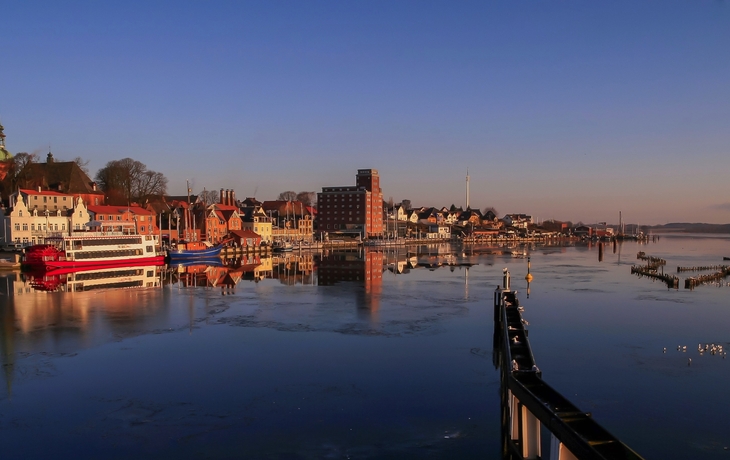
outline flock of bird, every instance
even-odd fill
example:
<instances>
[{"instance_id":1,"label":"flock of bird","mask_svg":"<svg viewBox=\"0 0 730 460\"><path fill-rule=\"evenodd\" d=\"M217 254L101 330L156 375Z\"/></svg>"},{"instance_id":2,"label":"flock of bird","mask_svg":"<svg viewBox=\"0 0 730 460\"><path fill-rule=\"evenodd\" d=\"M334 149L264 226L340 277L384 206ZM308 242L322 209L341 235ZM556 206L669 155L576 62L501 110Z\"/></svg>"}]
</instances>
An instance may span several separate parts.
<instances>
[{"instance_id":1,"label":"flock of bird","mask_svg":"<svg viewBox=\"0 0 730 460\"><path fill-rule=\"evenodd\" d=\"M725 359L727 354L722 344L716 344L712 343L706 344L698 343L698 352L702 355L706 353L713 355L718 355ZM687 350L687 346L677 345L677 351L686 352ZM688 365L691 365L692 359L688 357ZM662 352L666 353L666 347L664 347Z\"/></svg>"}]
</instances>

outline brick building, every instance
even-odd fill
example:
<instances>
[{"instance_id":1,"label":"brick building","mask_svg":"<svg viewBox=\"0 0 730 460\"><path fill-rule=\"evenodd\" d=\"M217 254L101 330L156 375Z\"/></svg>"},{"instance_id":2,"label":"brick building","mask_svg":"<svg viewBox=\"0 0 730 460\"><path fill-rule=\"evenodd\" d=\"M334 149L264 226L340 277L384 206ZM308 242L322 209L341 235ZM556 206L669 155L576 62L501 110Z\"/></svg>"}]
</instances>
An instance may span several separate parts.
<instances>
[{"instance_id":1,"label":"brick building","mask_svg":"<svg viewBox=\"0 0 730 460\"><path fill-rule=\"evenodd\" d=\"M318 207L317 211L318 231L322 233L348 233L361 235L365 238L383 236L383 196L380 188L378 171L373 169L358 169L355 186L323 187L318 196Z\"/></svg>"}]
</instances>

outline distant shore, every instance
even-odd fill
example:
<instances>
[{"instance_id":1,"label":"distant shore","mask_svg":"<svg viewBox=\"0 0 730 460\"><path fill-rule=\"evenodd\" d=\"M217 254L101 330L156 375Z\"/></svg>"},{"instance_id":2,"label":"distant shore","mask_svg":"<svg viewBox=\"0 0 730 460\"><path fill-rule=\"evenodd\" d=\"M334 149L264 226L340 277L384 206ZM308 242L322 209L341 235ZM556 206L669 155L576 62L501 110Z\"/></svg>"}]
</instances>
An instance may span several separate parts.
<instances>
[{"instance_id":1,"label":"distant shore","mask_svg":"<svg viewBox=\"0 0 730 460\"><path fill-rule=\"evenodd\" d=\"M724 234L730 234L730 224L718 224L696 223L669 223L669 224L650 226L646 227L653 233L701 233Z\"/></svg>"}]
</instances>

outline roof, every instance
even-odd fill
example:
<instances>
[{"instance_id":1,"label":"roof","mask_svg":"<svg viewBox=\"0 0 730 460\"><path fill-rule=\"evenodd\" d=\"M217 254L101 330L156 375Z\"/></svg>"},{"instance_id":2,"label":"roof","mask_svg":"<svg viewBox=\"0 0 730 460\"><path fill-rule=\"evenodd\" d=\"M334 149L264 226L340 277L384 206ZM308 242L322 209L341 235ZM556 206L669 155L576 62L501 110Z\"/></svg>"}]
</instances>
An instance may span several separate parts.
<instances>
[{"instance_id":1,"label":"roof","mask_svg":"<svg viewBox=\"0 0 730 460\"><path fill-rule=\"evenodd\" d=\"M230 230L229 233L239 237L240 238L260 238L262 237L258 234L250 230L245 229L243 230Z\"/></svg>"},{"instance_id":2,"label":"roof","mask_svg":"<svg viewBox=\"0 0 730 460\"><path fill-rule=\"evenodd\" d=\"M45 190L39 191L36 189L19 189L19 192L23 193L27 195L44 195L67 196L73 196L67 193L64 193L53 190Z\"/></svg>"},{"instance_id":3,"label":"roof","mask_svg":"<svg viewBox=\"0 0 730 460\"><path fill-rule=\"evenodd\" d=\"M94 189L94 183L85 172L81 169L77 163L72 161L62 162L51 161L42 163L30 163L24 169L25 176L30 178L27 183L27 186L40 187L48 189L53 189L72 194L98 194L103 195L102 191ZM48 154L52 159L52 154Z\"/></svg>"},{"instance_id":4,"label":"roof","mask_svg":"<svg viewBox=\"0 0 730 460\"><path fill-rule=\"evenodd\" d=\"M128 207L107 205L89 205L87 207L88 211L98 214L122 214L128 212L132 214L143 215L155 215L154 212L143 208L139 206L132 206Z\"/></svg>"}]
</instances>

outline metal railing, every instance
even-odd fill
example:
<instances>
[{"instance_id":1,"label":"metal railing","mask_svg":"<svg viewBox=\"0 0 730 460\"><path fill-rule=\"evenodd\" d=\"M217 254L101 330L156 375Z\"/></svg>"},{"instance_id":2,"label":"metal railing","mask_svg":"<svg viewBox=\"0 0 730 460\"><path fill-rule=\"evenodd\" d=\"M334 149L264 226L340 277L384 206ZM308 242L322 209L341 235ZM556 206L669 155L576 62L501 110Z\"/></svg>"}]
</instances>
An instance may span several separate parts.
<instances>
[{"instance_id":1,"label":"metal railing","mask_svg":"<svg viewBox=\"0 0 730 460\"><path fill-rule=\"evenodd\" d=\"M516 293L510 290L510 273L505 269L502 287L498 287L494 295L494 329L493 362L501 370L502 428L502 452L505 459L595 460L622 459L643 459L639 455L602 427L592 418L590 413L582 412L566 398L543 381L540 369L536 366ZM549 456L542 456L541 433L544 429L550 432L551 438Z\"/></svg>"}]
</instances>

